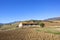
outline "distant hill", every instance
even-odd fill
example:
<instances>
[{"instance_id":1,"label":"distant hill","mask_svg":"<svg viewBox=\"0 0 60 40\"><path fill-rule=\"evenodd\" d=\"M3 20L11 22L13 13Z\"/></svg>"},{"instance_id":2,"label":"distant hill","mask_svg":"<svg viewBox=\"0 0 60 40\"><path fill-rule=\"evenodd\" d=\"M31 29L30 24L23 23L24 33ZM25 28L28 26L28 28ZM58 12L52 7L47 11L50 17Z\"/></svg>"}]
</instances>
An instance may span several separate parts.
<instances>
[{"instance_id":1,"label":"distant hill","mask_svg":"<svg viewBox=\"0 0 60 40\"><path fill-rule=\"evenodd\" d=\"M0 24L4 24L2 23L0 23Z\"/></svg>"},{"instance_id":2,"label":"distant hill","mask_svg":"<svg viewBox=\"0 0 60 40\"><path fill-rule=\"evenodd\" d=\"M3 23L0 23L1 26Z\"/></svg>"},{"instance_id":3,"label":"distant hill","mask_svg":"<svg viewBox=\"0 0 60 40\"><path fill-rule=\"evenodd\" d=\"M2 25L4 24L0 23L0 27L2 27Z\"/></svg>"},{"instance_id":4,"label":"distant hill","mask_svg":"<svg viewBox=\"0 0 60 40\"><path fill-rule=\"evenodd\" d=\"M49 18L44 20L60 20L60 17L55 17L53 18Z\"/></svg>"}]
</instances>

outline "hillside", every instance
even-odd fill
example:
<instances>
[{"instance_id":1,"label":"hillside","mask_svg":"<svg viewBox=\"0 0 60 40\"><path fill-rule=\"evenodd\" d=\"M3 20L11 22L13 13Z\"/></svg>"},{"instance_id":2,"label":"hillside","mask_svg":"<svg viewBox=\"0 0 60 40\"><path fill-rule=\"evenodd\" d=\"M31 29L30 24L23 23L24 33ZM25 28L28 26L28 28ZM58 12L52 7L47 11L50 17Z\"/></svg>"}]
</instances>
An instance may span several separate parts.
<instances>
[{"instance_id":1,"label":"hillside","mask_svg":"<svg viewBox=\"0 0 60 40\"><path fill-rule=\"evenodd\" d=\"M18 26L20 22L11 22L13 23L8 23L1 25L0 29L2 30L13 29L18 27L16 26Z\"/></svg>"},{"instance_id":2,"label":"hillside","mask_svg":"<svg viewBox=\"0 0 60 40\"><path fill-rule=\"evenodd\" d=\"M37 28L23 28L25 29L20 29L7 31L0 31L0 40L60 40L60 35L53 34L44 32L42 31L38 31ZM38 27L38 29L39 29L39 28Z\"/></svg>"},{"instance_id":3,"label":"hillside","mask_svg":"<svg viewBox=\"0 0 60 40\"><path fill-rule=\"evenodd\" d=\"M21 21L24 22L30 22L34 21L32 22L44 23L45 25L45 27L60 27L60 20L54 20L50 21L46 20L29 20L25 21ZM19 26L20 21L18 22L14 22L1 25L0 29L5 30L10 29L8 30L13 29L17 28L18 24Z\"/></svg>"},{"instance_id":4,"label":"hillside","mask_svg":"<svg viewBox=\"0 0 60 40\"><path fill-rule=\"evenodd\" d=\"M17 28L18 24L19 26L20 21L18 22L8 23L1 26L0 31L0 40L60 40L60 22L57 22L53 20L54 21L50 21L40 20L29 20L27 21L21 21L24 22L33 22L31 21L35 22L44 23L45 25L45 27L43 28L32 28L34 27L26 28Z\"/></svg>"},{"instance_id":5,"label":"hillside","mask_svg":"<svg viewBox=\"0 0 60 40\"><path fill-rule=\"evenodd\" d=\"M27 20L25 21L19 21L8 23L2 25L0 29L2 30L6 30L9 29L7 30L12 29L16 29L20 22L33 22L31 21L36 22L41 22L41 20Z\"/></svg>"},{"instance_id":6,"label":"hillside","mask_svg":"<svg viewBox=\"0 0 60 40\"><path fill-rule=\"evenodd\" d=\"M10 29L17 28L17 26L18 26L20 22L37 22L41 23L41 22L45 24L45 27L60 27L60 17L53 17L55 18L50 18L43 20L31 20L21 21L17 21L9 23L4 24L0 23L0 29L5 30L6 29Z\"/></svg>"}]
</instances>

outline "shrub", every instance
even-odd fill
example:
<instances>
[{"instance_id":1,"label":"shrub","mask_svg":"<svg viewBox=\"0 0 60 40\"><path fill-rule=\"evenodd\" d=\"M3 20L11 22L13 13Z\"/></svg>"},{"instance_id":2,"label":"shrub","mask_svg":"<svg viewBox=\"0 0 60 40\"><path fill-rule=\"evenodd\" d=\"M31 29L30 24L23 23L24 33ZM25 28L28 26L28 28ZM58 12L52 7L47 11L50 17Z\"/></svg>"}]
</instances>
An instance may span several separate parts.
<instances>
[{"instance_id":1,"label":"shrub","mask_svg":"<svg viewBox=\"0 0 60 40\"><path fill-rule=\"evenodd\" d=\"M44 27L46 25L43 23L38 24L42 27Z\"/></svg>"}]
</instances>

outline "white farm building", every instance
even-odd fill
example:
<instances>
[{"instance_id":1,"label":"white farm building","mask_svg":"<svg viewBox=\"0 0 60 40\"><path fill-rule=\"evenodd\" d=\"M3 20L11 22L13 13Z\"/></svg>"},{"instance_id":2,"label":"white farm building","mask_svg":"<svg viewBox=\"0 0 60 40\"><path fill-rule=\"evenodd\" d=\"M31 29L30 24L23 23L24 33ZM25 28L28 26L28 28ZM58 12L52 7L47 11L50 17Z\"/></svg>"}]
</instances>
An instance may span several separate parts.
<instances>
[{"instance_id":1,"label":"white farm building","mask_svg":"<svg viewBox=\"0 0 60 40\"><path fill-rule=\"evenodd\" d=\"M34 22L21 22L20 21L19 28L24 27L40 27L40 25L38 23Z\"/></svg>"}]
</instances>

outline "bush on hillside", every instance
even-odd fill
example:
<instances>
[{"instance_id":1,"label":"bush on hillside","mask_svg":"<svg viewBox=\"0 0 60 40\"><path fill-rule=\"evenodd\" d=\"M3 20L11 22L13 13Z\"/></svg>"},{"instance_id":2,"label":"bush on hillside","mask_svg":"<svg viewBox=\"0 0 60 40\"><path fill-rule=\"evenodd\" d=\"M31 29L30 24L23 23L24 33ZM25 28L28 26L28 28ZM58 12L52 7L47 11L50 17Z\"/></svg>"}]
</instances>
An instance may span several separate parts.
<instances>
[{"instance_id":1,"label":"bush on hillside","mask_svg":"<svg viewBox=\"0 0 60 40\"><path fill-rule=\"evenodd\" d=\"M42 27L44 27L46 25L43 23L38 24Z\"/></svg>"}]
</instances>

